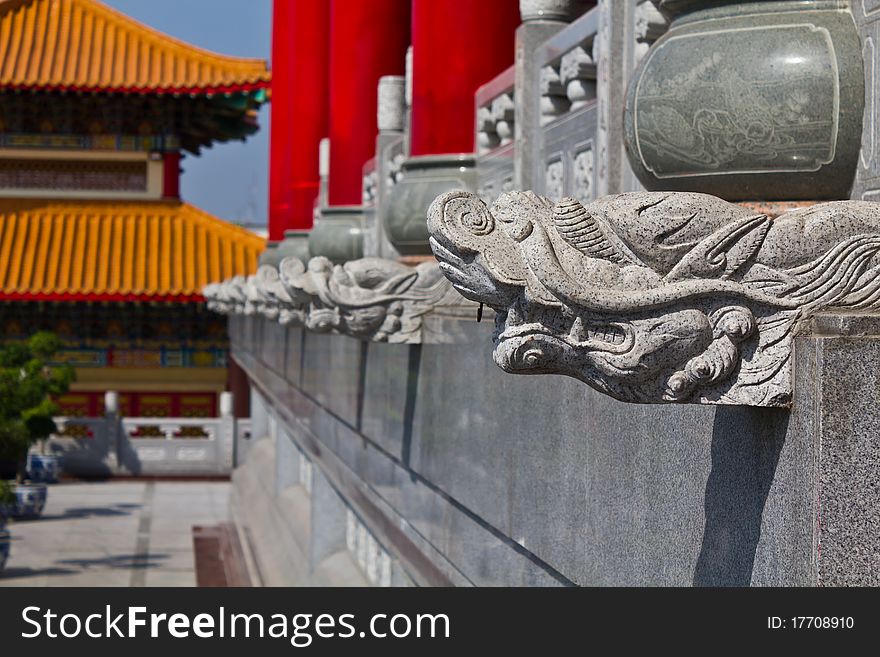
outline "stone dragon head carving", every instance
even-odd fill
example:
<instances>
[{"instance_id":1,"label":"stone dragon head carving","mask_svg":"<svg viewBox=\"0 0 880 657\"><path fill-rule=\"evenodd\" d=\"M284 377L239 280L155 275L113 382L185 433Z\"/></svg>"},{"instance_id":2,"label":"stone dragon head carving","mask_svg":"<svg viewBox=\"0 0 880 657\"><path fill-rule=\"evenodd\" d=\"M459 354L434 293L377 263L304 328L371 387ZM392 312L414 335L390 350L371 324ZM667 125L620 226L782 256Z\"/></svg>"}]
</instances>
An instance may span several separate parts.
<instances>
[{"instance_id":1,"label":"stone dragon head carving","mask_svg":"<svg viewBox=\"0 0 880 657\"><path fill-rule=\"evenodd\" d=\"M648 403L681 402L783 406L791 404L791 340L801 322L815 312L831 308L875 309L880 303L880 204L855 201L823 203L773 219L711 196L693 193L638 192L605 197L585 206L570 198L556 203L530 192L505 193L489 208L474 194L455 190L437 197L427 213L431 246L444 274L462 295L496 310L493 360L505 371L523 374L561 373L581 380L600 391L624 401Z\"/></svg>"},{"instance_id":2,"label":"stone dragon head carving","mask_svg":"<svg viewBox=\"0 0 880 657\"><path fill-rule=\"evenodd\" d=\"M314 332L343 334L360 339L381 342L421 342L422 318L439 304L460 304L461 297L455 292L435 262L426 262L414 267L381 258L364 258L336 265L325 257L315 257L305 263L295 256L283 259L278 268L268 265L261 266L255 274L246 278L236 277L223 282L207 285L203 291L209 309L226 314L260 315L284 325L302 326Z\"/></svg>"},{"instance_id":3,"label":"stone dragon head carving","mask_svg":"<svg viewBox=\"0 0 880 657\"><path fill-rule=\"evenodd\" d=\"M337 332L364 339L384 341L401 330L405 301L430 300L433 286L444 279L438 273L433 280L426 280L421 271L396 262L377 258L365 258L338 265L323 257L315 257L304 266L298 259L287 259L281 262L281 279L291 297L298 299L307 310L303 322L308 329L318 332Z\"/></svg>"}]
</instances>

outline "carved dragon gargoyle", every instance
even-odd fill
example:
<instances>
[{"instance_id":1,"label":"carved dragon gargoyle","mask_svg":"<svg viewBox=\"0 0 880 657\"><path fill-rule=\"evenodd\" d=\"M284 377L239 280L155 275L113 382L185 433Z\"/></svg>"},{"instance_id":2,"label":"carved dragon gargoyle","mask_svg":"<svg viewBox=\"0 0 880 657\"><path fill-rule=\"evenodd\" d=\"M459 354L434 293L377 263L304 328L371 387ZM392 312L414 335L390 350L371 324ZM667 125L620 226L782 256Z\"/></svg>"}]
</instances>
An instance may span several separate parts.
<instances>
[{"instance_id":1,"label":"carved dragon gargoyle","mask_svg":"<svg viewBox=\"0 0 880 657\"><path fill-rule=\"evenodd\" d=\"M558 373L572 376L619 400L645 403L684 402L786 407L792 402L791 343L800 323L821 309L878 309L880 299L880 203L841 201L815 205L772 219L711 196L696 193L638 192L605 197L585 206L569 198L556 203L528 191L505 194L489 208L473 194L455 190L436 198L429 211L430 244L446 276L463 296L496 309L493 360L507 372L526 374Z\"/></svg>"},{"instance_id":2,"label":"carved dragon gargoyle","mask_svg":"<svg viewBox=\"0 0 880 657\"><path fill-rule=\"evenodd\" d=\"M280 279L290 298L301 307L307 309L304 313L304 325L309 329L318 332L335 332L366 340L381 342L418 342L423 315L437 305L455 294L435 263L424 263L414 268L394 261L377 258L363 258L335 266L325 257L314 257L305 266L299 259L289 258L282 261L280 267Z\"/></svg>"},{"instance_id":3,"label":"carved dragon gargoyle","mask_svg":"<svg viewBox=\"0 0 880 657\"><path fill-rule=\"evenodd\" d=\"M302 326L316 332L332 332L377 342L418 343L423 340L423 316L440 306L461 308L462 300L440 270L437 262L425 262L413 268L395 261L376 258L364 258L336 266L324 257L313 258L306 264L296 257L283 259L278 269L268 264L261 266L255 274L247 277L237 276L222 282L206 285L203 291L209 310L226 314L262 315L268 319L286 325Z\"/></svg>"},{"instance_id":4,"label":"carved dragon gargoyle","mask_svg":"<svg viewBox=\"0 0 880 657\"><path fill-rule=\"evenodd\" d=\"M245 301L244 290L245 279L239 275L221 282L208 284L203 288L202 293L206 300L207 308L214 312L227 315L244 312Z\"/></svg>"}]
</instances>

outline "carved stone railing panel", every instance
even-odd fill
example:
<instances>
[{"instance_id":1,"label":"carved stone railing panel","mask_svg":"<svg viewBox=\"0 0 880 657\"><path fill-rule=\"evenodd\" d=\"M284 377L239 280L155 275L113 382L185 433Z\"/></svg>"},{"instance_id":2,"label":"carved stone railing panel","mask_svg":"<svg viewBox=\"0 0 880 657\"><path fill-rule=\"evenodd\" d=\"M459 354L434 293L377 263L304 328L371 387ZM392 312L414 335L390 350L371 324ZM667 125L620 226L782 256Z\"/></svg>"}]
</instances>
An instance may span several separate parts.
<instances>
[{"instance_id":1,"label":"carved stone railing panel","mask_svg":"<svg viewBox=\"0 0 880 657\"><path fill-rule=\"evenodd\" d=\"M277 269L268 265L261 266L257 273L243 280L237 278L204 287L203 291L209 310L230 315L260 315L284 325L301 326L318 333L336 333L367 341L401 343L422 343L425 339L423 321L427 315L439 312L445 315L472 316L473 306L454 290L433 260L412 267L395 261L378 258L363 258L336 265L325 257L315 257L305 264L298 258L285 258ZM442 337L431 332L431 341L443 341Z\"/></svg>"},{"instance_id":2,"label":"carved stone railing panel","mask_svg":"<svg viewBox=\"0 0 880 657\"><path fill-rule=\"evenodd\" d=\"M516 101L514 90L514 68L509 68L492 80L478 89L475 96L476 112L476 134L477 154L476 167L478 195L489 202L502 193L514 189L514 148Z\"/></svg>"},{"instance_id":3,"label":"carved stone railing panel","mask_svg":"<svg viewBox=\"0 0 880 657\"><path fill-rule=\"evenodd\" d=\"M125 417L118 420L121 428L120 445L120 464L129 472L228 472L233 466L233 444L235 429L235 420L231 416L224 418L173 418Z\"/></svg>"},{"instance_id":4,"label":"carved stone railing panel","mask_svg":"<svg viewBox=\"0 0 880 657\"><path fill-rule=\"evenodd\" d=\"M477 155L484 155L499 147L509 144L513 139L515 118L514 71L512 67L499 74L490 82L480 87L475 96L476 106L476 118L475 116Z\"/></svg>"},{"instance_id":5,"label":"carved stone railing panel","mask_svg":"<svg viewBox=\"0 0 880 657\"><path fill-rule=\"evenodd\" d=\"M122 420L122 424L125 435L132 439L159 438L167 440L186 440L201 439L214 440L217 436L221 421L217 419L203 418L176 418L165 420L157 418L133 418L127 417Z\"/></svg>"},{"instance_id":6,"label":"carved stone railing panel","mask_svg":"<svg viewBox=\"0 0 880 657\"><path fill-rule=\"evenodd\" d=\"M535 171L538 177L533 183L533 187L551 196L574 195L574 172L577 159L581 194L586 190L591 193L595 186L592 167L589 171L590 180L586 180L586 164L596 162L592 152L595 148L597 121L596 107L598 91L596 80L597 73L593 53L593 44L596 38L601 7L596 7L557 34L537 50L536 57L542 67L539 87L534 92L538 97L540 112L539 126L535 127L541 144L540 153L544 168Z\"/></svg>"},{"instance_id":7,"label":"carved stone railing panel","mask_svg":"<svg viewBox=\"0 0 880 657\"><path fill-rule=\"evenodd\" d=\"M443 272L462 295L496 310L494 361L507 372L522 374L566 374L622 401L645 403L695 403L780 407L792 401L791 341L804 322L820 311L839 310L880 311L880 205L858 201L831 202L799 209L776 218L699 193L637 192L606 197L584 205L570 198L555 202L529 191L503 195L489 208L478 197L464 192L453 192L437 197L428 214L431 245Z\"/></svg>"},{"instance_id":8,"label":"carved stone railing panel","mask_svg":"<svg viewBox=\"0 0 880 657\"><path fill-rule=\"evenodd\" d=\"M556 194L572 196L586 203L598 195L641 189L624 155L622 124L619 119L623 107L625 89L635 67L653 42L667 30L666 21L649 0L599 0L596 6L541 45L534 55L541 68L539 84L529 92L537 96L540 107L540 117L534 129L539 136L542 167L536 168L531 185L537 191L552 196Z\"/></svg>"}]
</instances>

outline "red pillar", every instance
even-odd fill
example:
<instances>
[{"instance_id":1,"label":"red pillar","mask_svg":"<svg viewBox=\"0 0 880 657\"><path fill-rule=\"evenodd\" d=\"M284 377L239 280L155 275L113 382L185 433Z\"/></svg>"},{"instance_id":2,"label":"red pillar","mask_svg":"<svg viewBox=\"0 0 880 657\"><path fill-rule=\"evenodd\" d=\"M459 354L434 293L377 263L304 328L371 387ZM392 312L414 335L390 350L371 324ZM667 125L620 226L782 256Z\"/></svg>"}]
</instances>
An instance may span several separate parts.
<instances>
[{"instance_id":1,"label":"red pillar","mask_svg":"<svg viewBox=\"0 0 880 657\"><path fill-rule=\"evenodd\" d=\"M273 241L281 240L286 229L309 229L312 225L312 213L319 186L318 163L318 143L327 133L328 90L329 0L273 0L271 132L270 146L269 239Z\"/></svg>"},{"instance_id":2,"label":"red pillar","mask_svg":"<svg viewBox=\"0 0 880 657\"><path fill-rule=\"evenodd\" d=\"M412 0L413 79L411 129L411 152L412 156L474 152L474 94L478 87L487 82L514 63L514 36L520 21L518 0Z\"/></svg>"},{"instance_id":3,"label":"red pillar","mask_svg":"<svg viewBox=\"0 0 880 657\"><path fill-rule=\"evenodd\" d=\"M180 199L180 167L181 155L179 151L170 151L163 154L163 180L162 197L170 199Z\"/></svg>"},{"instance_id":4,"label":"red pillar","mask_svg":"<svg viewBox=\"0 0 880 657\"><path fill-rule=\"evenodd\" d=\"M330 171L328 195L328 205L360 205L362 201L362 166L374 155L376 138L377 86L379 78L384 75L400 75L404 73L406 50L409 46L410 24L410 0L331 0L330 79Z\"/></svg>"}]
</instances>

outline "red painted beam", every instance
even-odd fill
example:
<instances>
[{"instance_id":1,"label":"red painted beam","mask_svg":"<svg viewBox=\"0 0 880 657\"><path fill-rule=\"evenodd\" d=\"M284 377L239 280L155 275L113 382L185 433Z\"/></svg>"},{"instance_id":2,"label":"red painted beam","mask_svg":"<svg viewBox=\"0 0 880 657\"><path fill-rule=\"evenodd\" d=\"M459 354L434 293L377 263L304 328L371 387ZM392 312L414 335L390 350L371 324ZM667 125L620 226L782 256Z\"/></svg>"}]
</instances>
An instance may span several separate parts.
<instances>
[{"instance_id":1,"label":"red painted beam","mask_svg":"<svg viewBox=\"0 0 880 657\"><path fill-rule=\"evenodd\" d=\"M520 22L518 0L412 0L413 74L412 86L411 151L412 156L474 152L474 94L477 88L514 64L515 31Z\"/></svg>"},{"instance_id":2,"label":"red painted beam","mask_svg":"<svg viewBox=\"0 0 880 657\"><path fill-rule=\"evenodd\" d=\"M164 153L163 160L163 187L162 196L166 199L180 199L180 167L181 155L179 151L172 151Z\"/></svg>"},{"instance_id":3,"label":"red painted beam","mask_svg":"<svg viewBox=\"0 0 880 657\"><path fill-rule=\"evenodd\" d=\"M273 0L272 66L273 75L270 138L269 241L281 240L286 229L311 229L313 209L319 186L318 161L318 144L327 134L328 94L329 22L330 0Z\"/></svg>"},{"instance_id":4,"label":"red painted beam","mask_svg":"<svg viewBox=\"0 0 880 657\"><path fill-rule=\"evenodd\" d=\"M362 168L365 162L374 156L376 139L377 83L382 75L402 75L405 69L405 54L410 42L410 0L331 0L330 78L330 171L328 195L329 205L359 205L362 201ZM439 23L433 27L445 35L458 29L454 12L446 20L452 20L450 29L443 29Z\"/></svg>"}]
</instances>

